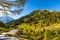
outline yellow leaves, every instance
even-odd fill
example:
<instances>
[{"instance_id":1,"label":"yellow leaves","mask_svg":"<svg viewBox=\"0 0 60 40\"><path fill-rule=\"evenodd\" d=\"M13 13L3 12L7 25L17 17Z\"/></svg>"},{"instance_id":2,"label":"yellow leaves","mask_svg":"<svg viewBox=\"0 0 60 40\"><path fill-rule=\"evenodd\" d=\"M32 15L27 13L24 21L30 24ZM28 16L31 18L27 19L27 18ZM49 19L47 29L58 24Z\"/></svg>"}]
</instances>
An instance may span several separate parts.
<instances>
[{"instance_id":1,"label":"yellow leaves","mask_svg":"<svg viewBox=\"0 0 60 40\"><path fill-rule=\"evenodd\" d=\"M34 35L33 31L32 33L31 31L31 35Z\"/></svg>"},{"instance_id":2,"label":"yellow leaves","mask_svg":"<svg viewBox=\"0 0 60 40\"><path fill-rule=\"evenodd\" d=\"M40 27L36 27L35 32L40 32Z\"/></svg>"},{"instance_id":3,"label":"yellow leaves","mask_svg":"<svg viewBox=\"0 0 60 40\"><path fill-rule=\"evenodd\" d=\"M43 36L44 37L43 40L49 40L50 36L53 36L51 32L52 31L54 31L57 35L58 33L53 30L58 30L56 29L60 28L60 22L58 25L58 23L45 27L40 27L39 23L35 28L34 24L33 23L30 27L29 23L28 25L25 23L24 23L18 26L20 29L23 28L23 33L25 33L27 35L31 36L31 38L33 38L35 40L40 40L37 38L41 38ZM52 39L54 38L52 38L50 39L56 40L57 38ZM45 28L45 32L44 30ZM48 32L48 30L49 30L49 31Z\"/></svg>"},{"instance_id":4,"label":"yellow leaves","mask_svg":"<svg viewBox=\"0 0 60 40\"><path fill-rule=\"evenodd\" d=\"M58 37L54 37L56 38L53 38L53 40L59 40Z\"/></svg>"},{"instance_id":5,"label":"yellow leaves","mask_svg":"<svg viewBox=\"0 0 60 40\"><path fill-rule=\"evenodd\" d=\"M26 33L26 29L24 27L23 32L24 33Z\"/></svg>"},{"instance_id":6,"label":"yellow leaves","mask_svg":"<svg viewBox=\"0 0 60 40\"><path fill-rule=\"evenodd\" d=\"M42 40L48 40L48 37L47 39L48 36L47 37L48 34L47 30L45 28L44 39Z\"/></svg>"},{"instance_id":7,"label":"yellow leaves","mask_svg":"<svg viewBox=\"0 0 60 40\"><path fill-rule=\"evenodd\" d=\"M60 22L59 24L57 23L55 24L54 24L50 26L49 26L45 29L51 30L55 30L60 28Z\"/></svg>"}]
</instances>

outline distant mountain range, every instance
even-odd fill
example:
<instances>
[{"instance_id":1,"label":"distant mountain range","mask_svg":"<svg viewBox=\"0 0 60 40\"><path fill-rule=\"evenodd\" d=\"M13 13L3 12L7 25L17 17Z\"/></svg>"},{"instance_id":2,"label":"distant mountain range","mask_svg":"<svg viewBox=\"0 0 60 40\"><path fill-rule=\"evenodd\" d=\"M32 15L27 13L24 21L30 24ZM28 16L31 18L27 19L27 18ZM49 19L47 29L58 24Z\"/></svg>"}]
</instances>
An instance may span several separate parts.
<instances>
[{"instance_id":1,"label":"distant mountain range","mask_svg":"<svg viewBox=\"0 0 60 40\"><path fill-rule=\"evenodd\" d=\"M2 23L7 23L12 21L14 19L10 17L0 17L0 21L4 22Z\"/></svg>"}]
</instances>

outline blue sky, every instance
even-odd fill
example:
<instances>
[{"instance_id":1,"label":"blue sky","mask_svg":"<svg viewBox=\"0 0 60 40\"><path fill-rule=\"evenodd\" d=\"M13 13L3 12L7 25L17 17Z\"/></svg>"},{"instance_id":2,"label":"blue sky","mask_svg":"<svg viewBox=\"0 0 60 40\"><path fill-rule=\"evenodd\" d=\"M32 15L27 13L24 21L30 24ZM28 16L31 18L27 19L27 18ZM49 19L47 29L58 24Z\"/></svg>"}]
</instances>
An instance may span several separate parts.
<instances>
[{"instance_id":1,"label":"blue sky","mask_svg":"<svg viewBox=\"0 0 60 40\"><path fill-rule=\"evenodd\" d=\"M20 15L12 16L14 19L20 18L21 17L27 15L33 11L36 10L40 9L41 10L45 9L52 10L60 11L60 0L28 0L25 4L23 8L24 8L24 9Z\"/></svg>"}]
</instances>

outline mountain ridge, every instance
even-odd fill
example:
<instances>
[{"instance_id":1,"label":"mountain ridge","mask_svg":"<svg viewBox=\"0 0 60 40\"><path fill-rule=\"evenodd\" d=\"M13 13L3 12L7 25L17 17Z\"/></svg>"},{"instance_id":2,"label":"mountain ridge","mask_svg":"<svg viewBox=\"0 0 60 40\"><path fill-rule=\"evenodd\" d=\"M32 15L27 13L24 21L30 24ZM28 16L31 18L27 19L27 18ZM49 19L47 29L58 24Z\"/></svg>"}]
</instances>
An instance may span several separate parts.
<instances>
[{"instance_id":1,"label":"mountain ridge","mask_svg":"<svg viewBox=\"0 0 60 40\"><path fill-rule=\"evenodd\" d=\"M4 22L2 23L7 23L13 21L11 20L15 20L13 18L9 17L0 17L0 21Z\"/></svg>"},{"instance_id":2,"label":"mountain ridge","mask_svg":"<svg viewBox=\"0 0 60 40\"><path fill-rule=\"evenodd\" d=\"M44 26L48 26L57 22L60 22L60 15L59 17L60 13L60 12L52 11L52 12L48 10L36 10L27 15L18 19L11 22L10 21L11 26L13 24L14 25L18 25L23 23L30 24L36 24L41 23L41 26L46 25Z\"/></svg>"}]
</instances>

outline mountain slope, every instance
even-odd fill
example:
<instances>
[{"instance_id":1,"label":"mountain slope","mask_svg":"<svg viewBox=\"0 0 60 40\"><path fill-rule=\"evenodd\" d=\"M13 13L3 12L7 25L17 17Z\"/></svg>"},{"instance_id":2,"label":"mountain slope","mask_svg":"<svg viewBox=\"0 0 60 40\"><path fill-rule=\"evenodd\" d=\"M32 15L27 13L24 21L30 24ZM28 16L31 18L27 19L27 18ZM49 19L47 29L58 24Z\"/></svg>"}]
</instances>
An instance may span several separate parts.
<instances>
[{"instance_id":1,"label":"mountain slope","mask_svg":"<svg viewBox=\"0 0 60 40\"><path fill-rule=\"evenodd\" d=\"M53 11L45 10L37 10L35 11L34 11L28 15L25 16L19 19L13 21L9 23L9 27L10 26L14 28L16 27L16 29L22 30L24 35L27 36L23 38L25 39L26 38L29 40L60 40L60 12Z\"/></svg>"},{"instance_id":2,"label":"mountain slope","mask_svg":"<svg viewBox=\"0 0 60 40\"><path fill-rule=\"evenodd\" d=\"M4 22L2 23L7 23L12 21L14 19L10 17L0 17L0 21Z\"/></svg>"},{"instance_id":3,"label":"mountain slope","mask_svg":"<svg viewBox=\"0 0 60 40\"><path fill-rule=\"evenodd\" d=\"M39 10L35 11L28 15L24 17L23 16L23 20L21 24L19 26L18 24L18 29L23 30L23 33L26 35L29 40L60 40L60 12L56 12L56 11L51 12L48 10L40 11L42 10ZM21 19L20 18L20 20L21 20ZM29 37L30 38L28 38L28 37Z\"/></svg>"},{"instance_id":4,"label":"mountain slope","mask_svg":"<svg viewBox=\"0 0 60 40\"><path fill-rule=\"evenodd\" d=\"M23 23L30 24L30 25L33 24L36 26L37 25L38 26L39 25L42 27L48 26L55 23L59 23L60 21L60 12L58 12L52 11L52 12L48 10L38 10L34 11L28 15L25 16L21 18L11 22L9 23L14 25L15 25L15 26ZM42 25L40 25L40 24L41 24Z\"/></svg>"}]
</instances>

